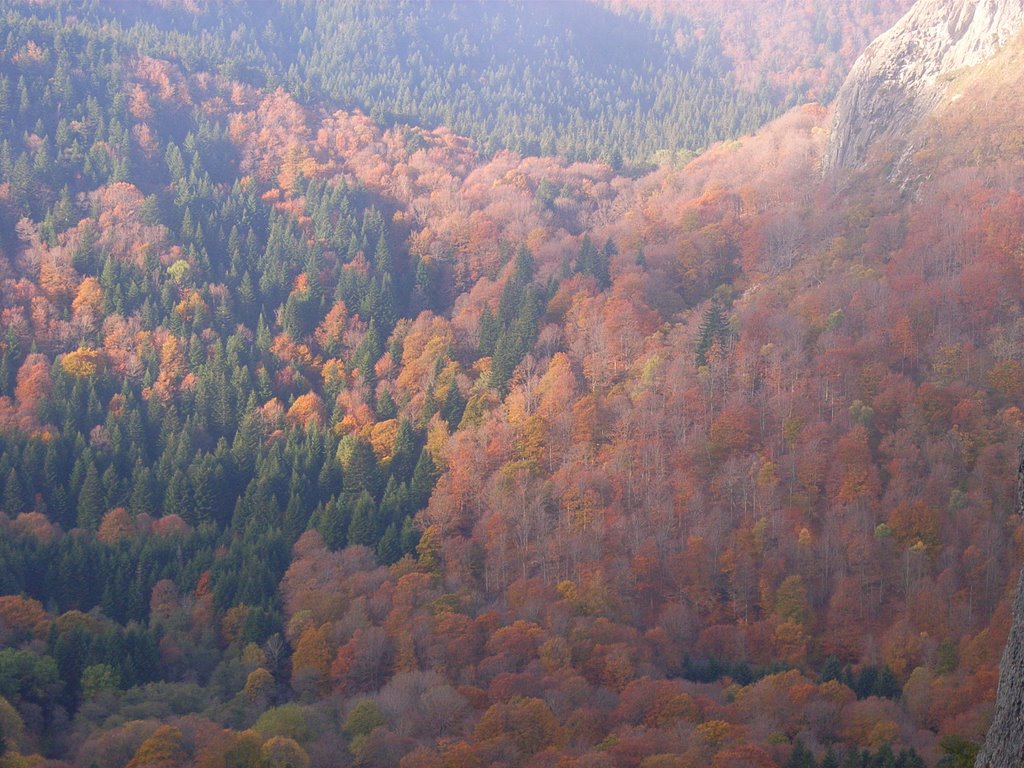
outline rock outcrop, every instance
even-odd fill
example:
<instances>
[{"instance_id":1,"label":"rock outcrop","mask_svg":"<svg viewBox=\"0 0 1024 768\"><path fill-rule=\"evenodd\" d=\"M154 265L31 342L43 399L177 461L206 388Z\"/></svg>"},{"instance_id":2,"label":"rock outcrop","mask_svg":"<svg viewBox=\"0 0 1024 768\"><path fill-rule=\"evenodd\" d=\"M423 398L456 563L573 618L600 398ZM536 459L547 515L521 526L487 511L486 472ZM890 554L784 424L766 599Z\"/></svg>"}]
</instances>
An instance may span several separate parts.
<instances>
[{"instance_id":1,"label":"rock outcrop","mask_svg":"<svg viewBox=\"0 0 1024 768\"><path fill-rule=\"evenodd\" d=\"M1013 609L1013 621L1010 634L1001 661L995 715L984 744L976 759L975 768L1014 768L1024 765L1024 572L1022 572ZM1018 514L1024 513L1024 445L1022 445L1020 464L1018 470L1018 489L1017 510Z\"/></svg>"},{"instance_id":2,"label":"rock outcrop","mask_svg":"<svg viewBox=\"0 0 1024 768\"><path fill-rule=\"evenodd\" d=\"M923 116L940 102L954 73L985 61L1024 29L1024 0L919 0L899 22L873 42L858 59L837 96L835 116L825 163L826 170L855 167L865 160L869 147L880 141L890 141L897 153L906 147L897 146Z\"/></svg>"}]
</instances>

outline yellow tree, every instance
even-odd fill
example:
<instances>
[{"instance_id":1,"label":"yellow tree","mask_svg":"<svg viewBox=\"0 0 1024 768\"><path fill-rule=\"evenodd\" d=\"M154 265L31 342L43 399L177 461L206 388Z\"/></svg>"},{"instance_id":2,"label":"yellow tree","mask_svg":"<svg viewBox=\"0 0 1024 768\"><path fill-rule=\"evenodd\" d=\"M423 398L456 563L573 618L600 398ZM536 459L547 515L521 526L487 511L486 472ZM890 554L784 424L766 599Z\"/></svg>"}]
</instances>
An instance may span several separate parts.
<instances>
[{"instance_id":1,"label":"yellow tree","mask_svg":"<svg viewBox=\"0 0 1024 768\"><path fill-rule=\"evenodd\" d=\"M330 669L334 654L332 652L329 640L330 625L324 624L318 627L310 625L301 634L292 657L292 686L301 693L315 695L326 692L328 686Z\"/></svg>"},{"instance_id":2,"label":"yellow tree","mask_svg":"<svg viewBox=\"0 0 1024 768\"><path fill-rule=\"evenodd\" d=\"M186 763L188 757L182 746L182 732L177 728L163 724L148 738L141 744L126 768L178 768Z\"/></svg>"}]
</instances>

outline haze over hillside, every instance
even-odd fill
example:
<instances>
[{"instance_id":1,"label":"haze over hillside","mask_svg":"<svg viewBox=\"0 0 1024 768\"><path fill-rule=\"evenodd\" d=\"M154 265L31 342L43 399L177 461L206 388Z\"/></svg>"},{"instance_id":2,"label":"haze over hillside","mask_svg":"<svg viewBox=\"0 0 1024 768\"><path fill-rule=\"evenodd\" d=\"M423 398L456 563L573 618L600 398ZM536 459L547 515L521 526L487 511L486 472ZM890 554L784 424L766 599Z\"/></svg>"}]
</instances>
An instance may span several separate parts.
<instances>
[{"instance_id":1,"label":"haze over hillside","mask_svg":"<svg viewBox=\"0 0 1024 768\"><path fill-rule=\"evenodd\" d=\"M908 768L970 765L991 723L1024 537L1015 498L1024 388L1024 158L1019 128L1024 40L997 23L999 45L935 69L961 35L899 52L901 93L914 104L894 121L881 98L863 110L880 47L954 5L976 20L995 4L924 0L854 68L854 58L908 3L682 3L14 3L4 9L0 64L0 767L377 766ZM947 86L916 102L923 70ZM777 30L793 30L791 49L771 43Z\"/></svg>"}]
</instances>

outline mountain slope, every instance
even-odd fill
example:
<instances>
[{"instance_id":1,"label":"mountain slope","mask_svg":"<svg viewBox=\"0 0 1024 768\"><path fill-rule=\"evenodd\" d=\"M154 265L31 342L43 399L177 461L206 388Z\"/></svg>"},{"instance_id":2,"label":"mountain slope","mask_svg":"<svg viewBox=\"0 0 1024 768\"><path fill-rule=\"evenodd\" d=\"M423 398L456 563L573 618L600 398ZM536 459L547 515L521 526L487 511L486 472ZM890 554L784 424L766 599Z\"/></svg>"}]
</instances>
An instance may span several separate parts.
<instances>
[{"instance_id":1,"label":"mountain slope","mask_svg":"<svg viewBox=\"0 0 1024 768\"><path fill-rule=\"evenodd\" d=\"M1016 0L920 0L895 26L872 43L855 64L836 100L835 115L825 168L850 168L862 162L873 144L898 156L907 149L902 140L907 132L939 102L946 91L951 76L958 71L984 62L1024 28L1024 2Z\"/></svg>"},{"instance_id":2,"label":"mountain slope","mask_svg":"<svg viewBox=\"0 0 1024 768\"><path fill-rule=\"evenodd\" d=\"M829 112L816 104L793 110L751 136L719 144L686 165L626 178L609 165L499 152L489 157L449 129L379 124L361 112L330 109L196 63L159 58L151 35L30 9L3 43L0 215L7 233L0 265L0 721L7 749L66 765L227 764L617 768L699 765L734 768L851 764L912 768L939 763L946 735L978 742L988 724L1024 527L1012 510L1016 448L1024 427L1024 159L1019 133L1022 68L1015 45L957 79L958 101L912 127L917 194L901 195L875 158L839 190L820 175Z\"/></svg>"}]
</instances>

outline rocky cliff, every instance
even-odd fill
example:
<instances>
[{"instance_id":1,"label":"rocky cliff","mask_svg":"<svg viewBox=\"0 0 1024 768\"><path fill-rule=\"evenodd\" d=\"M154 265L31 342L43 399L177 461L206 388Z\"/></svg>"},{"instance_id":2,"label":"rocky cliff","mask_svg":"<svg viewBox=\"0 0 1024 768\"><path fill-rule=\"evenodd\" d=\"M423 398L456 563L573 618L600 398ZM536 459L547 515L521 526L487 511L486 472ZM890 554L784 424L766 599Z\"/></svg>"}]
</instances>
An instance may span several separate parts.
<instances>
[{"instance_id":1,"label":"rocky cliff","mask_svg":"<svg viewBox=\"0 0 1024 768\"><path fill-rule=\"evenodd\" d=\"M975 764L975 768L1016 768L1024 764L1024 574L1023 572L1014 606L1014 619L1010 635L1001 662L995 717Z\"/></svg>"},{"instance_id":2,"label":"rocky cliff","mask_svg":"<svg viewBox=\"0 0 1024 768\"><path fill-rule=\"evenodd\" d=\"M906 149L900 140L907 135L917 122L941 101L954 73L985 61L1024 29L1024 0L919 0L897 24L871 44L857 61L837 97L834 121L825 163L826 170L858 166L864 159L870 146L885 141L896 155Z\"/></svg>"},{"instance_id":3,"label":"rocky cliff","mask_svg":"<svg viewBox=\"0 0 1024 768\"><path fill-rule=\"evenodd\" d=\"M995 715L985 742L976 760L975 768L1015 768L1024 765L1024 571L1022 573L1013 610L1013 624L1001 662ZM1017 509L1018 515L1024 513L1024 444L1020 452L1021 458L1018 470L1018 492Z\"/></svg>"}]
</instances>

